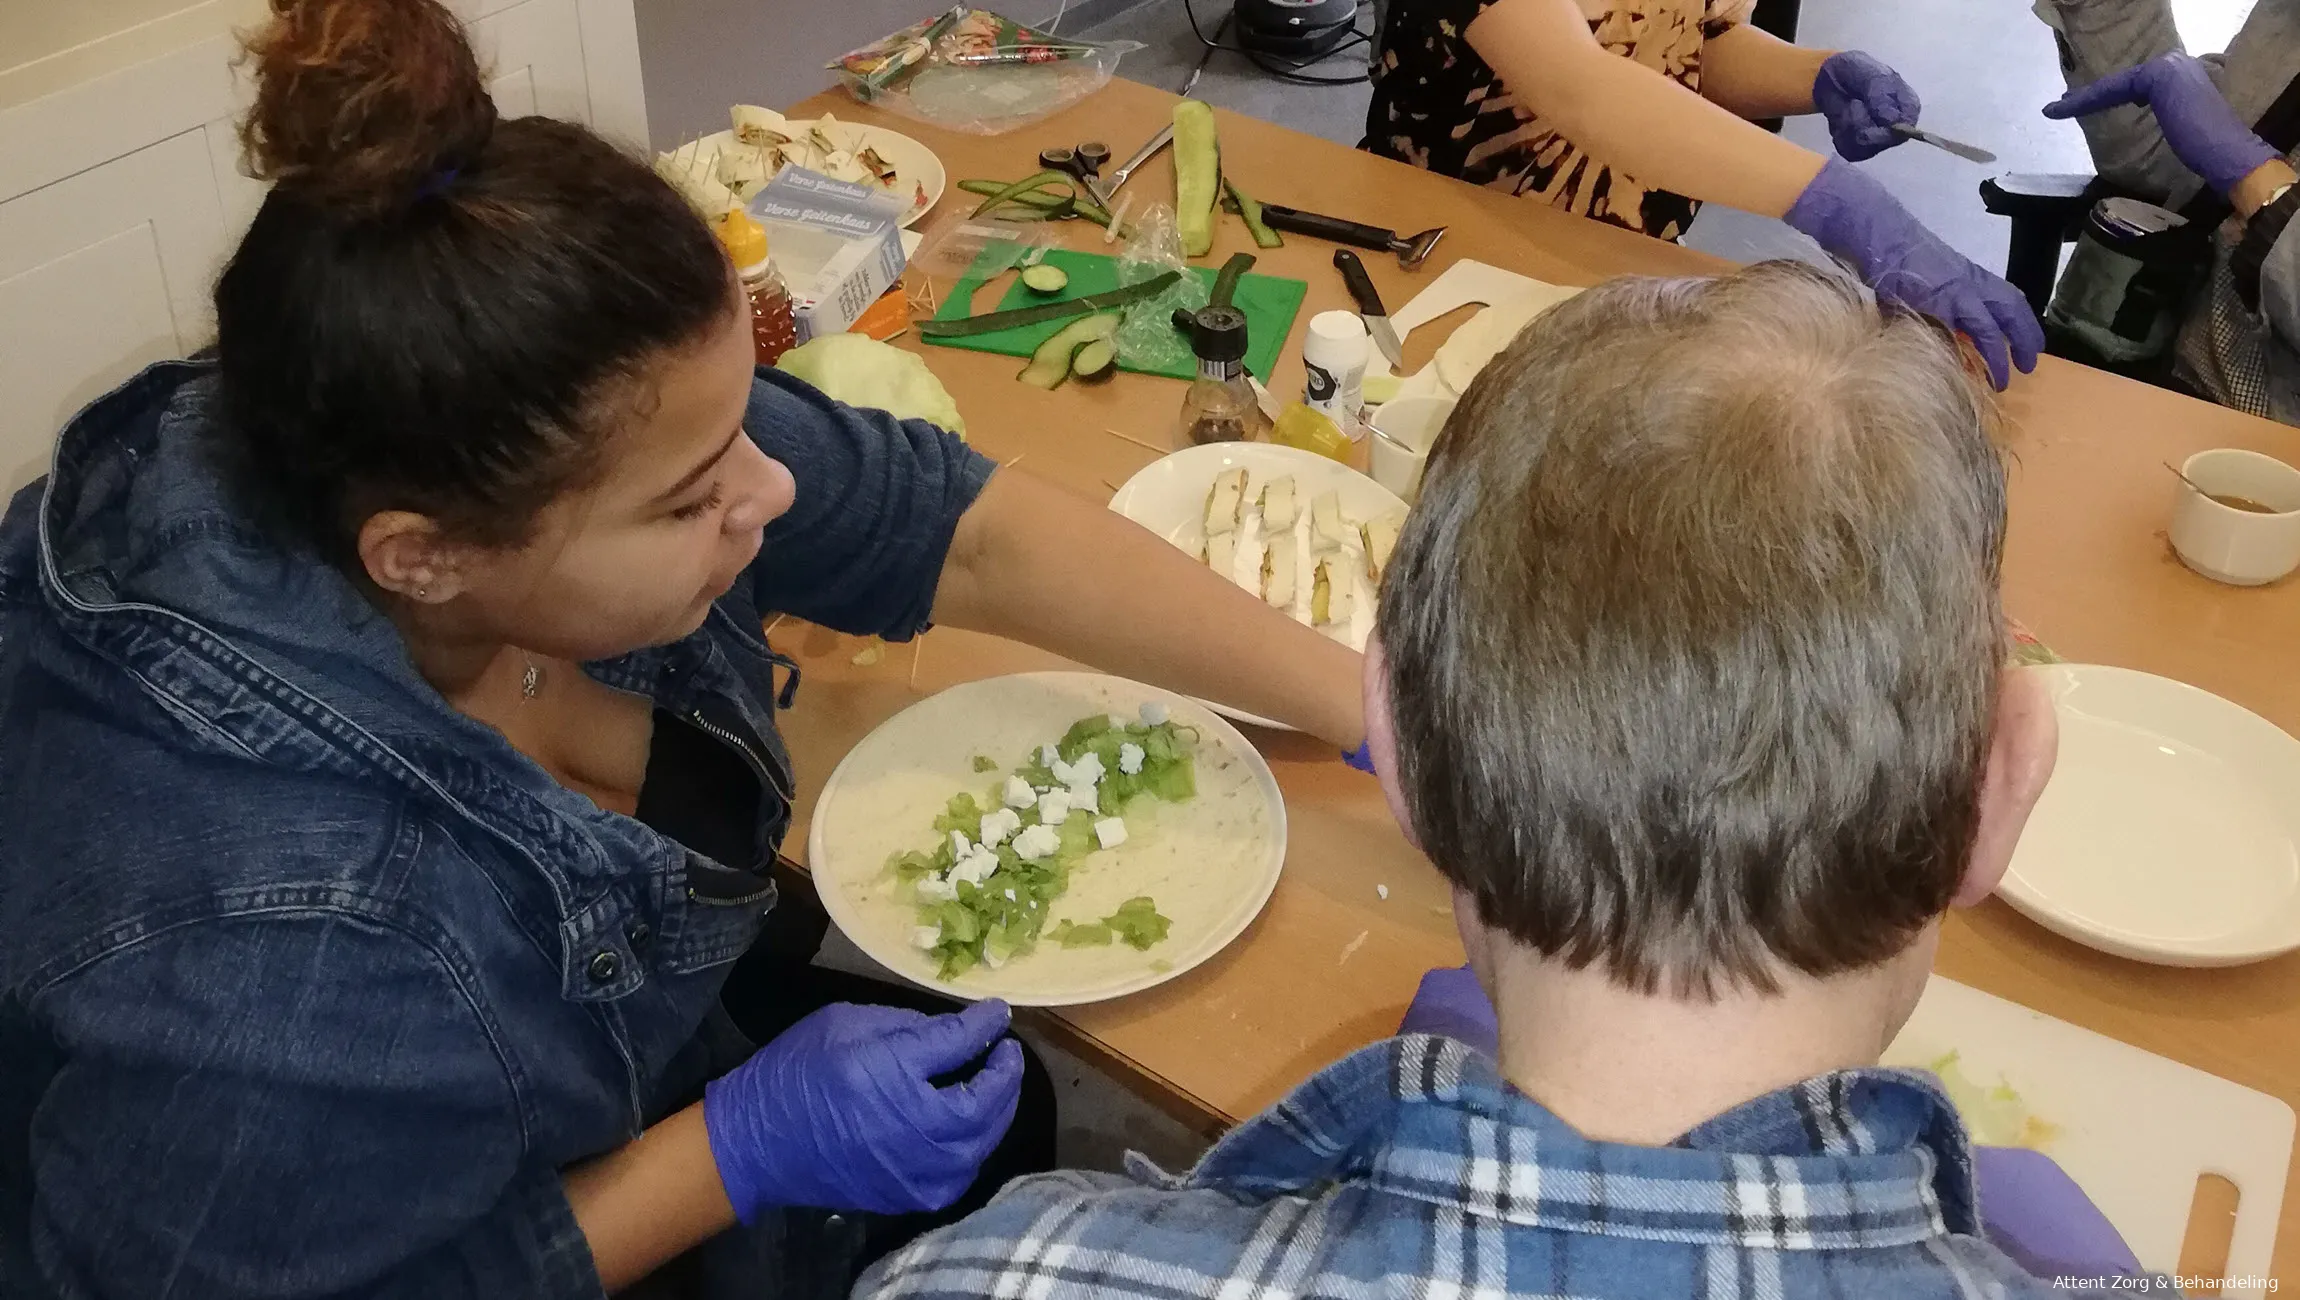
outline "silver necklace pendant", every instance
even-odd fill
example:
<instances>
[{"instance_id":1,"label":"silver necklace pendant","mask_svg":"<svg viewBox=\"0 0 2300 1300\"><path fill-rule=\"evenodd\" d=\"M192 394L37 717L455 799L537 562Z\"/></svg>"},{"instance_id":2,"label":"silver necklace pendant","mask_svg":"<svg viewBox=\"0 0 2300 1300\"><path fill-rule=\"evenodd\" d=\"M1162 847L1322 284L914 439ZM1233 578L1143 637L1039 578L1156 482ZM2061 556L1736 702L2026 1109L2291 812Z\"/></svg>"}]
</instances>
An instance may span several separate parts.
<instances>
[{"instance_id":1,"label":"silver necklace pendant","mask_svg":"<svg viewBox=\"0 0 2300 1300\"><path fill-rule=\"evenodd\" d=\"M522 698L532 700L538 695L542 681L542 669L530 659L524 669L521 681Z\"/></svg>"}]
</instances>

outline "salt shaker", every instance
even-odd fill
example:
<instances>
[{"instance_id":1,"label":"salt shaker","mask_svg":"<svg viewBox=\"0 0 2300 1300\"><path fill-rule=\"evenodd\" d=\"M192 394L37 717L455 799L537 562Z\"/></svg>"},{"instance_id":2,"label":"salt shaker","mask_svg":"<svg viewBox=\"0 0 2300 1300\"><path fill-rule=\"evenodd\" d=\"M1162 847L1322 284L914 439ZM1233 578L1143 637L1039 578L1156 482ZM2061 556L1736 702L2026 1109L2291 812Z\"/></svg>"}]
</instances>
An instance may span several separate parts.
<instances>
[{"instance_id":1,"label":"salt shaker","mask_svg":"<svg viewBox=\"0 0 2300 1300\"><path fill-rule=\"evenodd\" d=\"M1370 341L1361 318L1353 312L1336 310L1318 313L1311 319L1303 352L1306 374L1304 400L1309 407L1325 415L1353 441L1362 439L1366 433L1360 420L1363 380L1369 362Z\"/></svg>"}]
</instances>

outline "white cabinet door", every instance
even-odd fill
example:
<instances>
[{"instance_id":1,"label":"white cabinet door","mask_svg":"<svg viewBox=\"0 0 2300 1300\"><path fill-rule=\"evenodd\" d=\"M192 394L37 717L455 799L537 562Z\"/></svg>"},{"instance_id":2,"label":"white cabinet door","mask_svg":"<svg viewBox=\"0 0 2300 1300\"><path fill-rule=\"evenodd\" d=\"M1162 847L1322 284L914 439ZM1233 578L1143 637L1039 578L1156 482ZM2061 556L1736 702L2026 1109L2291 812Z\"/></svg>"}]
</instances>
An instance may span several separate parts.
<instances>
[{"instance_id":1,"label":"white cabinet door","mask_svg":"<svg viewBox=\"0 0 2300 1300\"><path fill-rule=\"evenodd\" d=\"M508 117L538 114L587 123L591 116L581 28L576 13L576 0L529 0L467 24L500 113Z\"/></svg>"},{"instance_id":2,"label":"white cabinet door","mask_svg":"<svg viewBox=\"0 0 2300 1300\"><path fill-rule=\"evenodd\" d=\"M207 342L212 330L210 292L225 249L224 220L205 130L196 128L0 204L0 444L0 492L9 493L47 470L55 435L70 414L152 361L183 355Z\"/></svg>"}]
</instances>

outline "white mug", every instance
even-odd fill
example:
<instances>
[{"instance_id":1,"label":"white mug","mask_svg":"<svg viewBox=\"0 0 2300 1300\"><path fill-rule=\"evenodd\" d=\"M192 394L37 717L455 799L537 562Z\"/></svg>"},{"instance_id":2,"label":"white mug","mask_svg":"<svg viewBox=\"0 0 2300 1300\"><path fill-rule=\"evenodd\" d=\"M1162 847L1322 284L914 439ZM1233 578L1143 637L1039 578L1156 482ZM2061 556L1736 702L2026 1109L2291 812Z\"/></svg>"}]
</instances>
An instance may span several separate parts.
<instances>
[{"instance_id":1,"label":"white mug","mask_svg":"<svg viewBox=\"0 0 2300 1300\"><path fill-rule=\"evenodd\" d=\"M1371 477L1410 505L1416 499L1431 444L1458 402L1456 398L1431 396L1397 398L1377 408L1369 423L1374 435L1370 455Z\"/></svg>"},{"instance_id":2,"label":"white mug","mask_svg":"<svg viewBox=\"0 0 2300 1300\"><path fill-rule=\"evenodd\" d=\"M2248 450L2217 449L2196 453L2184 462L2180 471L2187 481L2173 484L2177 493L2168 536L2178 556L2188 567L2206 577L2231 585L2252 586L2273 582L2300 567L2300 471L2272 457ZM2216 496L2239 497L2268 508L2267 513L2243 509L2212 499Z\"/></svg>"}]
</instances>

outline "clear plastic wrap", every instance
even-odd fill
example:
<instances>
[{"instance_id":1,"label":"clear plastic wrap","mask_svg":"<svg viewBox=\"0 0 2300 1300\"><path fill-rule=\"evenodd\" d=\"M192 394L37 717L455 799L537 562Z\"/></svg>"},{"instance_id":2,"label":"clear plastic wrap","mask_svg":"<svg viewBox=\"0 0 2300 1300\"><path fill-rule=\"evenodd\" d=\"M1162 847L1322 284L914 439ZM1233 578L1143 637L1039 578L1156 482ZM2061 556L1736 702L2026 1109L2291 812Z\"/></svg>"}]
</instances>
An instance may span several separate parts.
<instances>
[{"instance_id":1,"label":"clear plastic wrap","mask_svg":"<svg viewBox=\"0 0 2300 1300\"><path fill-rule=\"evenodd\" d=\"M1163 203L1150 203L1131 217L1129 234L1116 271L1121 287L1138 283L1168 271L1181 271L1179 279L1164 292L1126 307L1116 341L1120 357L1129 368L1143 370L1189 368L1192 363L1191 345L1185 334L1173 325L1175 311L1193 311L1208 304L1211 291L1183 256L1175 211Z\"/></svg>"},{"instance_id":2,"label":"clear plastic wrap","mask_svg":"<svg viewBox=\"0 0 2300 1300\"><path fill-rule=\"evenodd\" d=\"M1112 76L1122 54L1144 47L1135 42L1098 43L1047 34L993 13L960 5L849 53L829 64L854 98L919 121L975 134L996 135L1017 129L1051 115L1100 89Z\"/></svg>"}]
</instances>

